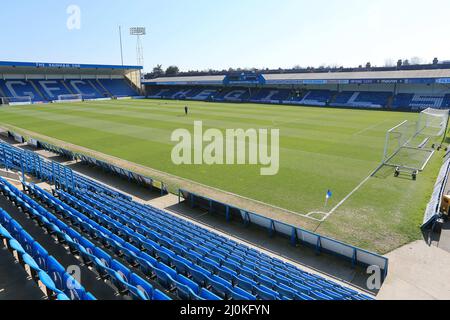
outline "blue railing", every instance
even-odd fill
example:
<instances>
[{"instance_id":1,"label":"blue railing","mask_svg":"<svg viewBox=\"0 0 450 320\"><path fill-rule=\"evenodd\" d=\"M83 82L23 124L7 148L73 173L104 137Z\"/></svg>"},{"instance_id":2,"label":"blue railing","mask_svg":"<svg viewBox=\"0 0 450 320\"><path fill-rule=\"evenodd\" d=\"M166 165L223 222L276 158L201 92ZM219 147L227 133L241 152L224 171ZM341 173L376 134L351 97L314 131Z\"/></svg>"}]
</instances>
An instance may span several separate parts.
<instances>
[{"instance_id":1,"label":"blue railing","mask_svg":"<svg viewBox=\"0 0 450 320\"><path fill-rule=\"evenodd\" d=\"M88 164L96 166L107 172L115 174L127 180L132 181L152 190L158 190L162 195L169 194L166 185L162 182L153 179L136 173L108 163L80 153L76 153L66 149L55 146L45 142L36 141L36 146L51 152L55 153L72 160L78 160Z\"/></svg>"},{"instance_id":2,"label":"blue railing","mask_svg":"<svg viewBox=\"0 0 450 320\"><path fill-rule=\"evenodd\" d=\"M328 253L345 259L351 262L353 267L358 265L363 267L374 266L378 266L382 272L384 280L387 277L389 261L386 257L344 243L282 222L265 217L259 214L254 213L187 191L180 188L178 196L179 198L179 203L186 202L193 208L199 207L206 210L210 213L215 213L224 216L227 222L235 221L237 220L247 227L254 225L267 230L268 237L280 236L290 240L291 245L295 246L300 245L304 245L313 248L318 254L323 253Z\"/></svg>"}]
</instances>

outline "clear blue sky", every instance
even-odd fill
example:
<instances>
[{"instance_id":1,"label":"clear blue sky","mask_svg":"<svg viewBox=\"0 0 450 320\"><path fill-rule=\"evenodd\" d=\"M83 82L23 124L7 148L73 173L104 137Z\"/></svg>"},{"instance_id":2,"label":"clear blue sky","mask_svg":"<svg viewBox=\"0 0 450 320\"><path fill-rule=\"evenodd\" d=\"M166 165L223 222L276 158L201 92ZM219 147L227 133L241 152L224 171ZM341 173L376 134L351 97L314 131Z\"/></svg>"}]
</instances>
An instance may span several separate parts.
<instances>
[{"instance_id":1,"label":"clear blue sky","mask_svg":"<svg viewBox=\"0 0 450 320\"><path fill-rule=\"evenodd\" d=\"M177 65L183 70L196 69L240 67L276 68L280 67L332 65L356 66L370 61L375 65L384 65L387 59L419 57L429 62L436 56L442 60L450 59L450 1L445 0L210 0L46 0L18 0L2 2L0 60L85 63L120 64L118 26L122 25L124 29L125 64L136 63L135 39L127 35L128 28L134 25L147 27L150 33L144 38L145 66L148 70L158 63L164 66ZM77 4L81 10L81 30L69 30L66 26L68 5Z\"/></svg>"}]
</instances>

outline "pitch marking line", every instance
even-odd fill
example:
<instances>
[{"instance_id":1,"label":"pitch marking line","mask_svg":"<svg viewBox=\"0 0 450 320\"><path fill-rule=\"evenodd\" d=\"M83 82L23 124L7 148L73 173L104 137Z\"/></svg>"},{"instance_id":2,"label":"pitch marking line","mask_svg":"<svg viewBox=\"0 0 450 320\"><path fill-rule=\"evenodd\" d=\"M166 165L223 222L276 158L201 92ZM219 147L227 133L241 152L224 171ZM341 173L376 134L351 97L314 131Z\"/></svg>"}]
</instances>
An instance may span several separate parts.
<instances>
[{"instance_id":1,"label":"pitch marking line","mask_svg":"<svg viewBox=\"0 0 450 320\"><path fill-rule=\"evenodd\" d=\"M250 198L217 188L205 185L206 184L199 183L189 179L179 177L154 169L151 170L164 176L173 177L178 179L184 181L204 187L209 189L236 197L237 199L241 199L256 203L267 207L277 209L283 212L299 216L318 222L323 222L331 215L341 206L355 193L380 169L378 168L365 179L336 206L329 212L314 211L306 214L292 211L278 206L269 204L255 199ZM25 135L38 136L48 137L23 129L10 125L10 127L17 131L26 133ZM130 163L140 168L145 169L150 169L144 166L134 163L127 161L124 162ZM109 158L121 161L123 162L124 160L114 156L106 155L108 159ZM318 215L323 215L325 218L319 219L311 216L315 214ZM49 141L56 140L68 144L65 142L54 138L50 138ZM1 127L1 129L9 130L4 127ZM90 149L84 148L83 149L91 151ZM98 182L102 183L106 185L105 183L95 180ZM298 119L292 121L298 121Z\"/></svg>"},{"instance_id":2,"label":"pitch marking line","mask_svg":"<svg viewBox=\"0 0 450 320\"><path fill-rule=\"evenodd\" d=\"M352 135L353 136L357 136L362 134L366 132L376 128L377 127L391 120L389 119L387 119L381 122L368 127L357 132Z\"/></svg>"}]
</instances>

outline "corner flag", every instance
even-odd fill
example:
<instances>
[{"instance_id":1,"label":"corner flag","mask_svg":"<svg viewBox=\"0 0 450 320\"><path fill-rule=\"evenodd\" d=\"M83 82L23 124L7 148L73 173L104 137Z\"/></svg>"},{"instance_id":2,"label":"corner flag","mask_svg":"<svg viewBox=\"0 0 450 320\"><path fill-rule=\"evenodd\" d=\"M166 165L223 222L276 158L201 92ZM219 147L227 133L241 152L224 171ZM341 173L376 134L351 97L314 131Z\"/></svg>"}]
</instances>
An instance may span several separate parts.
<instances>
[{"instance_id":1,"label":"corner flag","mask_svg":"<svg viewBox=\"0 0 450 320\"><path fill-rule=\"evenodd\" d=\"M326 194L325 207L326 208L328 204L329 199L331 199L333 195L332 191L330 190L328 190Z\"/></svg>"}]
</instances>

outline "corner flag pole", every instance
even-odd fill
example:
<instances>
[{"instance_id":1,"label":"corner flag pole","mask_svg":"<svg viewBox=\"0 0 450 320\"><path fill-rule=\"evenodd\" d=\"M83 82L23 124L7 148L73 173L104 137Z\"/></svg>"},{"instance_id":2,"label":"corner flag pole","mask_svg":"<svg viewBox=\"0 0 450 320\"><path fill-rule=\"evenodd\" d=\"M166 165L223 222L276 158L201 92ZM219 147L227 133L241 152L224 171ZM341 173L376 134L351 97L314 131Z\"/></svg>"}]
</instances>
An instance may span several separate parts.
<instances>
[{"instance_id":1,"label":"corner flag pole","mask_svg":"<svg viewBox=\"0 0 450 320\"><path fill-rule=\"evenodd\" d=\"M333 195L331 190L328 190L326 194L325 207L324 205L325 210L328 205L329 200L332 196Z\"/></svg>"}]
</instances>

